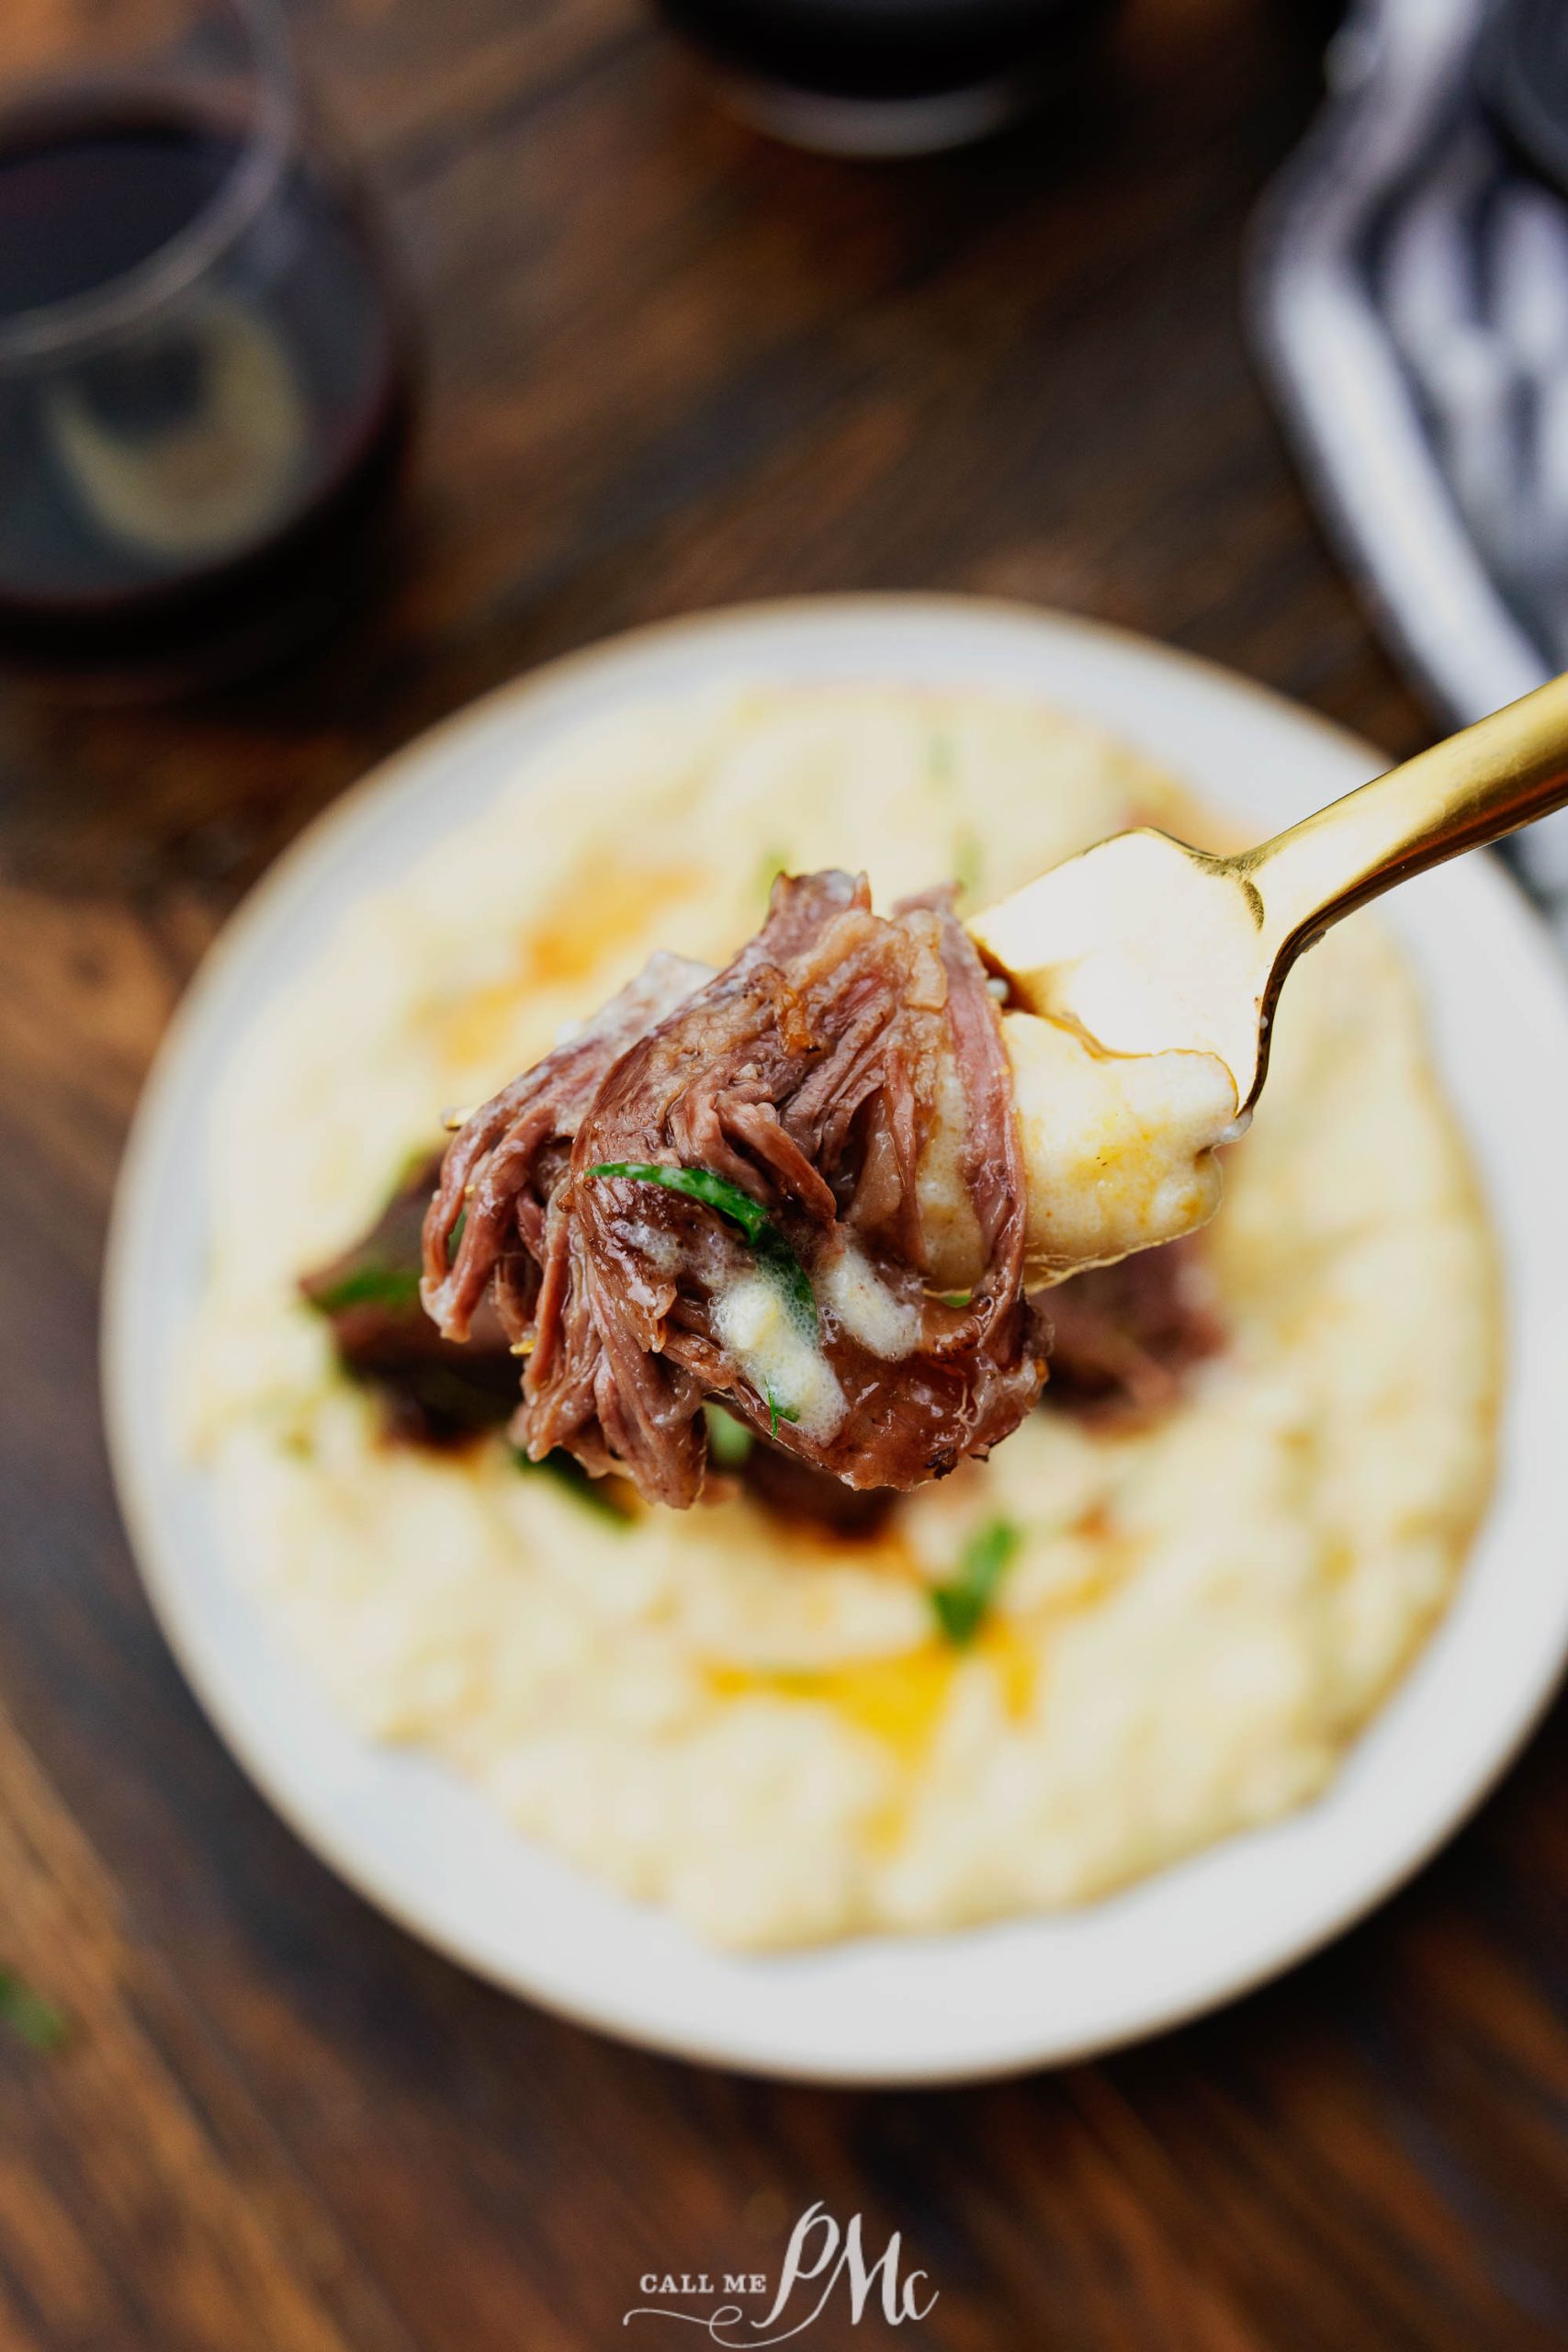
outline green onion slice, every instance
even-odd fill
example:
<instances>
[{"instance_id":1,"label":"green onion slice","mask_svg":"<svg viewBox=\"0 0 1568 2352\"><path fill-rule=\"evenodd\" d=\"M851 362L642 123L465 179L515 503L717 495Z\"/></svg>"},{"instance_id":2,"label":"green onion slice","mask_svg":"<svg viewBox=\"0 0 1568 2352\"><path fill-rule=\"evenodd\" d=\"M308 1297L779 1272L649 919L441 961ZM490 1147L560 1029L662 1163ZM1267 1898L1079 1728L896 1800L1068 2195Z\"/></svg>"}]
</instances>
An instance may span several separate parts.
<instances>
[{"instance_id":1,"label":"green onion slice","mask_svg":"<svg viewBox=\"0 0 1568 2352\"><path fill-rule=\"evenodd\" d=\"M704 1407L711 1452L716 1463L726 1468L739 1467L749 1458L755 1442L752 1431L722 1406L710 1400Z\"/></svg>"},{"instance_id":2,"label":"green onion slice","mask_svg":"<svg viewBox=\"0 0 1568 2352\"><path fill-rule=\"evenodd\" d=\"M759 1204L731 1182L706 1169L647 1163L600 1163L587 1170L586 1174L656 1184L694 1199L711 1207L739 1227L761 1261L772 1267L783 1281L794 1304L817 1325L817 1307L809 1279L785 1238Z\"/></svg>"},{"instance_id":3,"label":"green onion slice","mask_svg":"<svg viewBox=\"0 0 1568 2352\"><path fill-rule=\"evenodd\" d=\"M346 1270L340 1279L326 1287L307 1293L309 1303L323 1315L332 1316L362 1305L376 1305L397 1310L418 1306L420 1298L420 1275L416 1269L367 1260Z\"/></svg>"},{"instance_id":4,"label":"green onion slice","mask_svg":"<svg viewBox=\"0 0 1568 2352\"><path fill-rule=\"evenodd\" d=\"M594 1478L571 1454L557 1448L537 1462L518 1447L511 1448L515 1466L523 1473L548 1476L578 1502L624 1529L631 1523L634 1514L619 1498L615 1489Z\"/></svg>"},{"instance_id":5,"label":"green onion slice","mask_svg":"<svg viewBox=\"0 0 1568 2352\"><path fill-rule=\"evenodd\" d=\"M1021 1530L1011 1521L999 1517L982 1525L965 1545L953 1578L931 1589L930 1598L942 1634L955 1646L964 1647L974 1640L989 1611L999 1585L1021 1542Z\"/></svg>"},{"instance_id":6,"label":"green onion slice","mask_svg":"<svg viewBox=\"0 0 1568 2352\"><path fill-rule=\"evenodd\" d=\"M765 1393L770 1417L770 1437L776 1440L779 1422L783 1420L792 1425L797 1424L799 1419L798 1409L781 1404L770 1388Z\"/></svg>"}]
</instances>

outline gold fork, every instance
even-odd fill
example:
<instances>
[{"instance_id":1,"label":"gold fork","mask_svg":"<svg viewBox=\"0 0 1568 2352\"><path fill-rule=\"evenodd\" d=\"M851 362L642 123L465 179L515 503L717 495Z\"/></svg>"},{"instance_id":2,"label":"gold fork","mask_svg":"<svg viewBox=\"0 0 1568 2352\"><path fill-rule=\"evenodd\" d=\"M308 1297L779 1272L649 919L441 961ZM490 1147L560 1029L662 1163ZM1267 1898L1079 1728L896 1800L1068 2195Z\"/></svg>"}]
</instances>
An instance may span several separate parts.
<instances>
[{"instance_id":1,"label":"gold fork","mask_svg":"<svg viewBox=\"0 0 1568 2352\"><path fill-rule=\"evenodd\" d=\"M1364 786L1255 848L1228 857L1207 854L1147 828L1117 835L1067 860L970 921L970 932L1027 1009L1074 1028L1102 1051L1121 1056L1186 1050L1213 1054L1233 1074L1239 1112L1251 1107L1266 1076L1271 1021L1280 988L1296 957L1338 919L1400 882L1568 804L1568 673Z\"/></svg>"}]
</instances>

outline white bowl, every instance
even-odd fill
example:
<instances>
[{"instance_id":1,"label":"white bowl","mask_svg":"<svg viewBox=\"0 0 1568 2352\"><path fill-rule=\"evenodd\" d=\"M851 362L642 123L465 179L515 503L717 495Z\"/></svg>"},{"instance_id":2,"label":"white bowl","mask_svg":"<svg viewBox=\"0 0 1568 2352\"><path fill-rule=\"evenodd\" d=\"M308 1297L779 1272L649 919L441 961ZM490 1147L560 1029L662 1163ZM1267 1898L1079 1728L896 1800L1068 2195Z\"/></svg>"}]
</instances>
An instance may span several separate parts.
<instances>
[{"instance_id":1,"label":"white bowl","mask_svg":"<svg viewBox=\"0 0 1568 2352\"><path fill-rule=\"evenodd\" d=\"M705 2061L819 2080L912 2083L980 2076L1089 2054L1211 2008L1319 1947L1410 1874L1475 1805L1519 1746L1552 1690L1568 1645L1568 990L1547 936L1496 865L1472 856L1398 892L1388 911L1424 976L1440 1063L1476 1154L1505 1254L1509 1340L1499 1488L1450 1613L1323 1799L1277 1826L1227 1842L1089 1909L947 1936L858 1940L796 1956L734 1958L700 1948L665 1917L631 1905L525 1840L459 1780L420 1758L367 1745L339 1721L223 1570L203 1476L182 1458L170 1427L171 1363L203 1278L208 1102L262 1007L360 895L390 882L584 717L721 681L785 683L873 679L1031 692L1105 724L1266 835L1383 765L1370 748L1250 684L1143 640L1056 616L966 599L860 596L754 607L645 630L547 667L447 721L341 800L287 854L231 923L179 1011L142 1100L119 1183L107 1281L104 1382L116 1480L153 1609L219 1731L278 1810L343 1877L414 1933L504 1987L626 2038Z\"/></svg>"}]
</instances>

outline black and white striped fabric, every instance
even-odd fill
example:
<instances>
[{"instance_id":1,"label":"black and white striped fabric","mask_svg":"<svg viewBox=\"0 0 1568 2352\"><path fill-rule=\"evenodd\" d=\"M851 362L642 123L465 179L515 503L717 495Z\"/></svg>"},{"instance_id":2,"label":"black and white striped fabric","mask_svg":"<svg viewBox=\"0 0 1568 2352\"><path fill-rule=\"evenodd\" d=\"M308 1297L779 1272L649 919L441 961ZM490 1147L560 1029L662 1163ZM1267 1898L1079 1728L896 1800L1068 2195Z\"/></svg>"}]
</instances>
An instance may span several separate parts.
<instances>
[{"instance_id":1,"label":"black and white striped fabric","mask_svg":"<svg viewBox=\"0 0 1568 2352\"><path fill-rule=\"evenodd\" d=\"M1521 28L1502 0L1360 0L1328 53L1330 102L1262 209L1255 254L1255 312L1264 360L1323 515L1387 639L1443 719L1466 724L1568 666L1568 200L1501 135L1495 104L1497 57ZM1520 861L1568 935L1568 815L1521 836ZM1529 36L1561 62L1568 97L1568 0L1534 0ZM1543 74L1536 91L1544 105L1554 96Z\"/></svg>"}]
</instances>

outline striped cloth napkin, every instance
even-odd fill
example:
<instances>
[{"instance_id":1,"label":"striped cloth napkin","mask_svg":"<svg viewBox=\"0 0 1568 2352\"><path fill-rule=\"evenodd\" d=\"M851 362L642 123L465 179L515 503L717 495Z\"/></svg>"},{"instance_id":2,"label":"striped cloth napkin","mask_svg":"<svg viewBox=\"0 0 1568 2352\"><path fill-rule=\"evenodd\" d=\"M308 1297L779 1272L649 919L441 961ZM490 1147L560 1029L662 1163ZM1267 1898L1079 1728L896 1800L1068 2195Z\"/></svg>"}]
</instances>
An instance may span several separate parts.
<instances>
[{"instance_id":1,"label":"striped cloth napkin","mask_svg":"<svg viewBox=\"0 0 1568 2352\"><path fill-rule=\"evenodd\" d=\"M1323 518L1390 646L1443 721L1467 724L1568 666L1568 204L1551 176L1553 159L1516 119L1521 86L1549 131L1556 96L1568 157L1568 0L1359 0L1328 51L1329 102L1262 205L1254 250L1253 315L1263 362ZM1517 861L1568 941L1568 811L1518 837Z\"/></svg>"}]
</instances>

